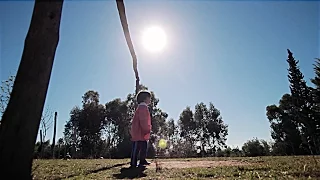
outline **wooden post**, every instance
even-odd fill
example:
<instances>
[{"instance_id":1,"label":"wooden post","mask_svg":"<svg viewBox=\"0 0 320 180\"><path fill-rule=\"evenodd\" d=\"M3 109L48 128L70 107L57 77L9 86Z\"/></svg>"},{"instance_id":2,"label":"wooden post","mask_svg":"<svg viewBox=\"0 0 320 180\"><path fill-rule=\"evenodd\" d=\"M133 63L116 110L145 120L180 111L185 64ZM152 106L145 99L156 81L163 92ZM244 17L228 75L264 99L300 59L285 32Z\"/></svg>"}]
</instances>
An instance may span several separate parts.
<instances>
[{"instance_id":1,"label":"wooden post","mask_svg":"<svg viewBox=\"0 0 320 180\"><path fill-rule=\"evenodd\" d=\"M43 156L43 152L42 154L43 150L43 134L41 129L40 131L40 160Z\"/></svg>"},{"instance_id":2,"label":"wooden post","mask_svg":"<svg viewBox=\"0 0 320 180\"><path fill-rule=\"evenodd\" d=\"M54 151L55 144L56 130L57 116L57 112L55 112L54 119L54 127L53 138L51 150L52 152L52 157L54 160L55 156Z\"/></svg>"}]
</instances>

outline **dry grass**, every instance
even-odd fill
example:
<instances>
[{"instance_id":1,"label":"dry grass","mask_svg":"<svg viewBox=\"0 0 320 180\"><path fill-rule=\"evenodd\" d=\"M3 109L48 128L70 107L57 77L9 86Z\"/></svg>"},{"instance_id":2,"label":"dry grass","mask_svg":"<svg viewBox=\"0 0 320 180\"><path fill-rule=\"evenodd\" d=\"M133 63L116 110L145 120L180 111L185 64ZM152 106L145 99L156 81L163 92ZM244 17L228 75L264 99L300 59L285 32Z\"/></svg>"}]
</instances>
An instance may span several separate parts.
<instances>
[{"instance_id":1,"label":"dry grass","mask_svg":"<svg viewBox=\"0 0 320 180\"><path fill-rule=\"evenodd\" d=\"M34 167L38 167L34 171L34 179L129 179L133 178L150 179L237 179L320 179L320 168L316 167L313 157L307 156L292 156L290 157L268 157L246 158L216 158L172 159L162 159L160 162L162 169L160 172L156 173L154 165L152 164L145 169L140 169L130 170L126 169L129 159L119 160L102 159L92 160L34 160ZM319 165L320 163L320 157L315 157Z\"/></svg>"}]
</instances>

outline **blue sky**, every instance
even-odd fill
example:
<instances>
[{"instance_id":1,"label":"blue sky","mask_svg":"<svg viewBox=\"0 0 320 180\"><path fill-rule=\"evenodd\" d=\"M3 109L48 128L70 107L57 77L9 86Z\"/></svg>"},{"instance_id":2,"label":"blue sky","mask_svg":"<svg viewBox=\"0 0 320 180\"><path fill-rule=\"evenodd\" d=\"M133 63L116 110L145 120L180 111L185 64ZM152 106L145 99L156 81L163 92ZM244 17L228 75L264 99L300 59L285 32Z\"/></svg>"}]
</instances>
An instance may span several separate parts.
<instances>
[{"instance_id":1,"label":"blue sky","mask_svg":"<svg viewBox=\"0 0 320 180\"><path fill-rule=\"evenodd\" d=\"M229 134L227 144L233 146L241 146L245 141L254 137L270 140L270 130L265 109L267 105L277 103L283 94L289 92L287 77L286 48L291 49L295 57L300 60L300 67L307 81L313 77L313 69L314 57L320 57L319 38L320 6L318 1L299 2L279 1L224 1L153 1L137 0L125 2L130 31L138 58L138 66L142 83L155 92L160 99L159 106L173 118L177 120L182 110L187 106L193 107L198 102L212 103L220 110L224 120L229 126ZM69 112L76 105L81 105L82 95L88 90L92 89L100 92L100 99L103 104L117 97L125 98L128 93L134 92L135 82L131 57L124 38L118 15L115 1L65 1L63 9L60 32L60 40L57 49L46 102L52 111L58 111L57 135L61 138L65 122L69 119ZM34 3L30 1L0 1L0 50L0 79L5 80L11 73L15 74L20 61L25 39L29 26ZM153 25L161 26L167 34L167 47L160 53L151 53L142 48L141 35L144 29ZM51 129L46 138L52 138Z\"/></svg>"}]
</instances>

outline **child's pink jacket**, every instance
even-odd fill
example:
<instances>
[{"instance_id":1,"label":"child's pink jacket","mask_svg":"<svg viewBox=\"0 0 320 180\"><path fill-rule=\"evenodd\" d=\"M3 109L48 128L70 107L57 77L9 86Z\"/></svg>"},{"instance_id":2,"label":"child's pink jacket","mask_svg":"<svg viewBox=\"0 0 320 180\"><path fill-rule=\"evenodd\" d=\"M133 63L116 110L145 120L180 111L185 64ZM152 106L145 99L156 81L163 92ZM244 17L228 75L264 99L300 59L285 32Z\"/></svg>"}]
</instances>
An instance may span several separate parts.
<instances>
[{"instance_id":1,"label":"child's pink jacket","mask_svg":"<svg viewBox=\"0 0 320 180\"><path fill-rule=\"evenodd\" d=\"M140 103L137 108L134 115L132 122L130 133L131 133L131 141L144 141L149 140L150 136L151 128L151 118L147 105L144 103Z\"/></svg>"}]
</instances>

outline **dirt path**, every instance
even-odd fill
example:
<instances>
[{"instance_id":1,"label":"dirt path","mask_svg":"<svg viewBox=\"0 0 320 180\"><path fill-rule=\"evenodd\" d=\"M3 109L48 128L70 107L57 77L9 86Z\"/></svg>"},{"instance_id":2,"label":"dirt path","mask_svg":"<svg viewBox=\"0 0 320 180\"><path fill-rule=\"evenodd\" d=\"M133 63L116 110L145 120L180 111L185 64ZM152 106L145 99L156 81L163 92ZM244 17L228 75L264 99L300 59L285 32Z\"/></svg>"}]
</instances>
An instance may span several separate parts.
<instances>
[{"instance_id":1,"label":"dirt path","mask_svg":"<svg viewBox=\"0 0 320 180\"><path fill-rule=\"evenodd\" d=\"M161 167L164 168L172 169L173 168L185 168L202 167L211 168L215 167L226 166L235 166L250 165L247 163L233 160L230 160L226 161L166 161L160 162ZM155 168L155 163L150 164L150 168Z\"/></svg>"}]
</instances>

